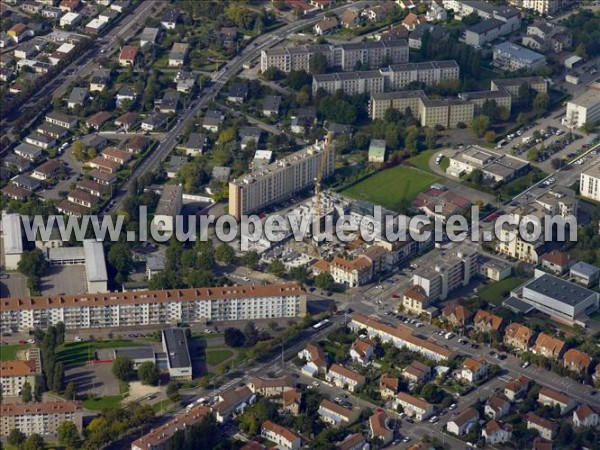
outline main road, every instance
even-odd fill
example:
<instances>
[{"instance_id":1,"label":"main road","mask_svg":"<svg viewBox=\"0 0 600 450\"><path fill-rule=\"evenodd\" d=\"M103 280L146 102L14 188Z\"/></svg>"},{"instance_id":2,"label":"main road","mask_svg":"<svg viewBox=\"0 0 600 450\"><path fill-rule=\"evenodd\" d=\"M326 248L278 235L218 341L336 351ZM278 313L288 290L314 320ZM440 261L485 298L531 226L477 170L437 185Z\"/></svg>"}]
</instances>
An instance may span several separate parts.
<instances>
[{"instance_id":1,"label":"main road","mask_svg":"<svg viewBox=\"0 0 600 450\"><path fill-rule=\"evenodd\" d=\"M220 71L213 73L211 85L201 92L198 99L193 101L183 112L175 125L152 153L138 165L134 172L121 187L114 197L115 204L108 212L116 212L127 194L133 178L143 175L156 169L173 149L179 140L187 124L210 100L214 99L222 87L233 77L242 70L244 64L257 58L262 50L277 45L286 39L290 34L316 23L326 12L321 12L310 18L299 20L257 37L254 42L247 47L230 61ZM345 5L328 10L327 13L343 10L351 6L360 7L367 2L363 1L349 5Z\"/></svg>"}]
</instances>

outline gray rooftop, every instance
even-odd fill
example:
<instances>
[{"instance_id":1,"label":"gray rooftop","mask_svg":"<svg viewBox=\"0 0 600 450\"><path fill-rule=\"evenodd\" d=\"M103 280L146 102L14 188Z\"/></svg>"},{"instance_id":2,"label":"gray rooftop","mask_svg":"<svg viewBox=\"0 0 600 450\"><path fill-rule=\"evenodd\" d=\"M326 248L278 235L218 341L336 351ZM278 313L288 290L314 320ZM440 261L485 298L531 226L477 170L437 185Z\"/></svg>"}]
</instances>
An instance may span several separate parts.
<instances>
[{"instance_id":1,"label":"gray rooftop","mask_svg":"<svg viewBox=\"0 0 600 450\"><path fill-rule=\"evenodd\" d=\"M3 213L2 218L2 229L4 237L4 251L7 255L23 253L23 247L21 223L21 219L19 214L9 214Z\"/></svg>"},{"instance_id":2,"label":"gray rooftop","mask_svg":"<svg viewBox=\"0 0 600 450\"><path fill-rule=\"evenodd\" d=\"M588 289L582 287L549 274L544 274L523 286L523 290L527 289L539 294L549 297L560 302L571 306L575 306L589 298L594 292Z\"/></svg>"},{"instance_id":3,"label":"gray rooftop","mask_svg":"<svg viewBox=\"0 0 600 450\"><path fill-rule=\"evenodd\" d=\"M48 258L50 262L54 261L81 260L85 260L85 253L83 247L57 247L48 249Z\"/></svg>"},{"instance_id":4,"label":"gray rooftop","mask_svg":"<svg viewBox=\"0 0 600 450\"><path fill-rule=\"evenodd\" d=\"M83 245L85 256L85 264L86 278L88 282L101 281L108 281L103 245L102 242L91 239L87 239L83 241Z\"/></svg>"},{"instance_id":5,"label":"gray rooftop","mask_svg":"<svg viewBox=\"0 0 600 450\"><path fill-rule=\"evenodd\" d=\"M114 353L115 357L122 356L128 358L133 361L138 360L147 360L155 358L155 353L152 347L148 346L143 347L138 347L118 348L114 349Z\"/></svg>"},{"instance_id":6,"label":"gray rooftop","mask_svg":"<svg viewBox=\"0 0 600 450\"><path fill-rule=\"evenodd\" d=\"M503 306L507 307L517 313L521 313L526 314L530 312L535 309L532 305L521 300L513 296L512 296L507 299L503 301Z\"/></svg>"},{"instance_id":7,"label":"gray rooftop","mask_svg":"<svg viewBox=\"0 0 600 450\"><path fill-rule=\"evenodd\" d=\"M587 277L592 277L599 272L600 272L600 268L592 265L585 262L576 262L570 269L570 275L577 275Z\"/></svg>"},{"instance_id":8,"label":"gray rooftop","mask_svg":"<svg viewBox=\"0 0 600 450\"><path fill-rule=\"evenodd\" d=\"M493 48L494 53L499 52L505 53L509 54L511 58L513 58L521 60L534 62L539 60L545 58L542 54L538 53L526 48L512 43L508 41L495 45Z\"/></svg>"},{"instance_id":9,"label":"gray rooftop","mask_svg":"<svg viewBox=\"0 0 600 450\"><path fill-rule=\"evenodd\" d=\"M164 258L160 255L148 255L146 261L146 266L147 270L154 271L164 270L165 268L165 262Z\"/></svg>"},{"instance_id":10,"label":"gray rooftop","mask_svg":"<svg viewBox=\"0 0 600 450\"><path fill-rule=\"evenodd\" d=\"M191 366L191 361L184 330L181 328L163 329L163 344L166 348L167 355L170 368L183 368Z\"/></svg>"},{"instance_id":11,"label":"gray rooftop","mask_svg":"<svg viewBox=\"0 0 600 450\"><path fill-rule=\"evenodd\" d=\"M490 19L484 20L466 29L468 31L476 34L480 34L489 32L489 31L502 26L504 22L497 19L492 18Z\"/></svg>"}]
</instances>

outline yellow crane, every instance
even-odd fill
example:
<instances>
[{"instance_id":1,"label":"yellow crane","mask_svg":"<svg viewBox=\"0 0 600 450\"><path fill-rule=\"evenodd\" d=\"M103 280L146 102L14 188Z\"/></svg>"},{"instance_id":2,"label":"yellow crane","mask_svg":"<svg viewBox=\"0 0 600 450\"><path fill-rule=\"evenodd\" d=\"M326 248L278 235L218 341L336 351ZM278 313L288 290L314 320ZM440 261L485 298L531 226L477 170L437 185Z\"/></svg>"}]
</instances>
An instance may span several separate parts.
<instances>
[{"instance_id":1,"label":"yellow crane","mask_svg":"<svg viewBox=\"0 0 600 450\"><path fill-rule=\"evenodd\" d=\"M330 131L326 136L323 153L320 163L320 166L315 179L315 209L317 220L320 220L322 212L321 207L321 184L328 158L333 139L333 135Z\"/></svg>"}]
</instances>

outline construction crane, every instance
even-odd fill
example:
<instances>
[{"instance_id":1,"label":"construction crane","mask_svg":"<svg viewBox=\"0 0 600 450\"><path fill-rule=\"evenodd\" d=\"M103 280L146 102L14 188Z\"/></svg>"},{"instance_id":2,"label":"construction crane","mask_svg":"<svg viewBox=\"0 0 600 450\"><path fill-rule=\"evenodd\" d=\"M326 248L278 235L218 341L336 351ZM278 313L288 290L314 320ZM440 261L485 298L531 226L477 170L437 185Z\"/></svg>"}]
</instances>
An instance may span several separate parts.
<instances>
[{"instance_id":1,"label":"construction crane","mask_svg":"<svg viewBox=\"0 0 600 450\"><path fill-rule=\"evenodd\" d=\"M326 137L322 157L320 163L319 169L316 175L315 180L315 209L317 220L321 221L320 220L322 212L321 207L321 191L322 193L321 185L323 176L328 159L333 139L333 135L330 131Z\"/></svg>"}]
</instances>

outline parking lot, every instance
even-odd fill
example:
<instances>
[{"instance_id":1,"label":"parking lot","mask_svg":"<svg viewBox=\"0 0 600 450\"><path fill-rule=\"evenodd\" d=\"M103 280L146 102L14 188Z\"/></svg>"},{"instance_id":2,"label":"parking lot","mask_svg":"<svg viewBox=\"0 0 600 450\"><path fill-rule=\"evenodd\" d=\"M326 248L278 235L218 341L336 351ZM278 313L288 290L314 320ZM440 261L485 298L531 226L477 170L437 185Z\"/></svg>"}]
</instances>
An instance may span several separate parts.
<instances>
[{"instance_id":1,"label":"parking lot","mask_svg":"<svg viewBox=\"0 0 600 450\"><path fill-rule=\"evenodd\" d=\"M21 274L16 272L12 272L11 274L6 274L7 278L3 278L0 282L0 297L4 298L11 297L25 297L29 296L29 290L27 286L27 280L25 276Z\"/></svg>"},{"instance_id":2,"label":"parking lot","mask_svg":"<svg viewBox=\"0 0 600 450\"><path fill-rule=\"evenodd\" d=\"M73 366L65 368L65 385L72 381L75 385L77 394L80 398L88 394L96 396L110 396L119 394L119 383L112 373L112 364L108 363L99 363L95 364L88 364L81 366Z\"/></svg>"},{"instance_id":3,"label":"parking lot","mask_svg":"<svg viewBox=\"0 0 600 450\"><path fill-rule=\"evenodd\" d=\"M55 295L70 294L87 293L87 286L84 265L71 265L69 266L50 266L46 271L41 281L41 292L45 295Z\"/></svg>"}]
</instances>

